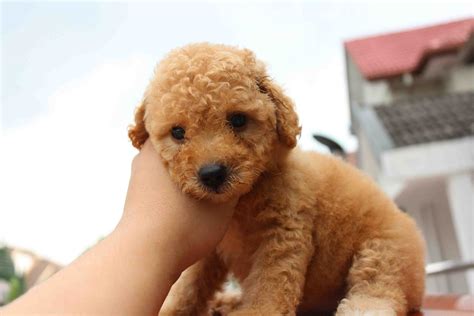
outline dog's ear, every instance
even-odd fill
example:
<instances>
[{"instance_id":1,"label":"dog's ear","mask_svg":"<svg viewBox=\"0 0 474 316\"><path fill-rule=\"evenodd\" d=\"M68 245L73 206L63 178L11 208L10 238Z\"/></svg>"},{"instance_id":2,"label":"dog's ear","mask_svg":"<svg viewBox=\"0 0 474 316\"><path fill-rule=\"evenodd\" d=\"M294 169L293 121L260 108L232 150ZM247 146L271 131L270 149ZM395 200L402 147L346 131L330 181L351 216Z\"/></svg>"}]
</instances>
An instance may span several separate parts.
<instances>
[{"instance_id":1,"label":"dog's ear","mask_svg":"<svg viewBox=\"0 0 474 316\"><path fill-rule=\"evenodd\" d=\"M271 79L265 76L257 79L257 85L261 93L267 94L275 105L275 110L277 122L277 132L280 141L290 148L292 148L296 146L298 136L301 132L301 127L299 126L297 114L294 109L294 105L290 98L285 95L280 87L274 83Z\"/></svg>"},{"instance_id":2,"label":"dog's ear","mask_svg":"<svg viewBox=\"0 0 474 316\"><path fill-rule=\"evenodd\" d=\"M149 135L145 127L145 101L141 101L143 102L136 108L135 113L135 124L130 126L128 130L128 135L131 141L132 141L132 145L138 149L142 149L141 148L147 139L148 139Z\"/></svg>"}]
</instances>

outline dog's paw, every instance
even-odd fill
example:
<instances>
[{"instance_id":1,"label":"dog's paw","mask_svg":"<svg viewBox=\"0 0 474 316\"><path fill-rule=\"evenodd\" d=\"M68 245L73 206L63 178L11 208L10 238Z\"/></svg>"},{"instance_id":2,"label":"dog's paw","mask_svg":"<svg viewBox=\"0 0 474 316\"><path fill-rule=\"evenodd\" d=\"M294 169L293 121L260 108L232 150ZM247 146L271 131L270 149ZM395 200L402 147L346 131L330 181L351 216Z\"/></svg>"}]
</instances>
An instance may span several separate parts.
<instances>
[{"instance_id":1,"label":"dog's paw","mask_svg":"<svg viewBox=\"0 0 474 316\"><path fill-rule=\"evenodd\" d=\"M372 310L352 309L351 310L337 311L335 315L338 316L395 316L398 314L393 310L382 310L376 309Z\"/></svg>"},{"instance_id":2,"label":"dog's paw","mask_svg":"<svg viewBox=\"0 0 474 316\"><path fill-rule=\"evenodd\" d=\"M397 312L393 308L393 306L389 300L387 300L369 297L354 297L354 298L342 300L340 304L337 309L336 316L396 316Z\"/></svg>"},{"instance_id":3,"label":"dog's paw","mask_svg":"<svg viewBox=\"0 0 474 316\"><path fill-rule=\"evenodd\" d=\"M227 316L233 311L237 309L241 303L241 291L227 291L225 292L221 292L217 293L212 301L211 301L209 309L209 316Z\"/></svg>"},{"instance_id":4,"label":"dog's paw","mask_svg":"<svg viewBox=\"0 0 474 316\"><path fill-rule=\"evenodd\" d=\"M227 316L283 316L281 315L290 316L295 316L297 312L285 312L277 311L273 308L267 309L264 308L260 309L245 308L241 308L237 310L232 312Z\"/></svg>"},{"instance_id":5,"label":"dog's paw","mask_svg":"<svg viewBox=\"0 0 474 316\"><path fill-rule=\"evenodd\" d=\"M229 313L228 316L264 316L269 315L267 316L272 316L275 314L271 314L265 313L259 310L251 309L239 309L239 310ZM274 315L276 316L276 314Z\"/></svg>"}]
</instances>

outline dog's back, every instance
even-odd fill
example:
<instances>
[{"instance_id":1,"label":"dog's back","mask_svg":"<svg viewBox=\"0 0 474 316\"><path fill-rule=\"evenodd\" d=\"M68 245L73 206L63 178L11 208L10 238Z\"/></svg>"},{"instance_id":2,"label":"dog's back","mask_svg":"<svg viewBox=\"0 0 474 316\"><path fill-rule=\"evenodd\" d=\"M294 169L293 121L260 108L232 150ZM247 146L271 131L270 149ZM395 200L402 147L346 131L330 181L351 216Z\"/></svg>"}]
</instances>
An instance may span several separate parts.
<instances>
[{"instance_id":1,"label":"dog's back","mask_svg":"<svg viewBox=\"0 0 474 316\"><path fill-rule=\"evenodd\" d=\"M294 251L309 251L310 260L306 271L302 272L306 280L299 310L334 310L354 284L358 282L358 278L373 274L372 279L383 278L387 286L366 290L375 292L376 296L403 296L410 309L419 307L424 289L424 255L423 241L412 219L398 209L394 203L376 186L370 178L338 158L294 149L278 170L265 175L248 194L241 198L235 220L219 250L236 276L243 282L247 279L257 250L269 235L282 234L276 248L285 247L285 242L293 243L299 239L302 246L309 240L313 249L289 247L285 255L291 257ZM389 293L393 284L402 288L401 293ZM289 274L295 273L291 260L285 268ZM274 262L270 261L261 264L268 264L267 270L278 264L276 257ZM294 230L293 239L287 236L289 230Z\"/></svg>"}]
</instances>

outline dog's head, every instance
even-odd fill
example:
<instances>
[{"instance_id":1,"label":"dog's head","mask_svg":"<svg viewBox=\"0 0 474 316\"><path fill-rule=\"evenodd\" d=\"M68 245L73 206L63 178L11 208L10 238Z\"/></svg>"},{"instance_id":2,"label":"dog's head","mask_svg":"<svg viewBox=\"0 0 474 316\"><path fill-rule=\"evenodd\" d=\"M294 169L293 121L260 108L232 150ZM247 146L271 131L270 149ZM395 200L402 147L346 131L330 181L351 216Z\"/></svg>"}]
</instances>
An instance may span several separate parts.
<instances>
[{"instance_id":1,"label":"dog's head","mask_svg":"<svg viewBox=\"0 0 474 316\"><path fill-rule=\"evenodd\" d=\"M279 160L281 153L295 146L300 129L292 101L267 77L264 64L256 60L252 51L221 45L204 44L191 45L172 51L157 67L153 78L146 92L142 103L136 110L135 125L130 128L129 135L135 147L140 148L149 137L164 161L174 182L185 192L196 198L222 202L248 192L261 174L272 166Z\"/></svg>"}]
</instances>

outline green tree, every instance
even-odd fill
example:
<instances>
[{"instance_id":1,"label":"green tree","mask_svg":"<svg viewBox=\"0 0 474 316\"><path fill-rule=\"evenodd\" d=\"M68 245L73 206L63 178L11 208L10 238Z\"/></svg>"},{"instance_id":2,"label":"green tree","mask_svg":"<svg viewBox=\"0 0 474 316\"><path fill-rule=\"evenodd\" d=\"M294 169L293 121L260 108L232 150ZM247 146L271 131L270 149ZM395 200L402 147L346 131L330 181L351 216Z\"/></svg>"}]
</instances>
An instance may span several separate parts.
<instances>
[{"instance_id":1,"label":"green tree","mask_svg":"<svg viewBox=\"0 0 474 316\"><path fill-rule=\"evenodd\" d=\"M21 295L25 292L25 284L23 276L17 275L13 261L10 254L10 250L6 247L0 247L0 279L6 280L9 284L9 290L7 298L5 303L9 303Z\"/></svg>"},{"instance_id":2,"label":"green tree","mask_svg":"<svg viewBox=\"0 0 474 316\"><path fill-rule=\"evenodd\" d=\"M9 280L13 277L15 276L15 269L13 261L10 255L10 250L6 247L1 247L0 250L0 279Z\"/></svg>"}]
</instances>

